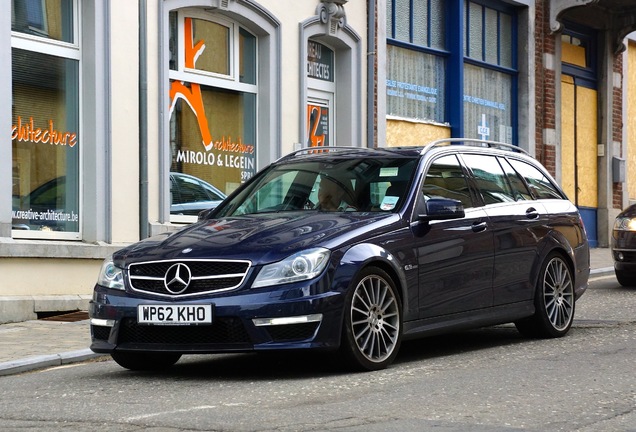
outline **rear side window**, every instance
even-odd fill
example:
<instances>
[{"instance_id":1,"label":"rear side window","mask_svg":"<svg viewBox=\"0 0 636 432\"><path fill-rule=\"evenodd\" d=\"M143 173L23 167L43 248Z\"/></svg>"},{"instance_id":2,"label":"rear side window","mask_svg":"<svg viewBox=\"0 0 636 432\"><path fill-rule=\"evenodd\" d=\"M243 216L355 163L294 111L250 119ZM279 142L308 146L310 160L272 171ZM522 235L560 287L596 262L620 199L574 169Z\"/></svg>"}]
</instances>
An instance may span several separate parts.
<instances>
[{"instance_id":1,"label":"rear side window","mask_svg":"<svg viewBox=\"0 0 636 432\"><path fill-rule=\"evenodd\" d=\"M463 171L456 156L451 155L438 158L432 164L427 173L423 186L422 191L426 199L434 197L448 198L461 201L465 208L473 207L467 182Z\"/></svg>"},{"instance_id":2,"label":"rear side window","mask_svg":"<svg viewBox=\"0 0 636 432\"><path fill-rule=\"evenodd\" d=\"M510 162L513 167L525 180L536 199L564 199L564 197L546 176L536 167L528 163L514 159L509 159Z\"/></svg>"},{"instance_id":3,"label":"rear side window","mask_svg":"<svg viewBox=\"0 0 636 432\"><path fill-rule=\"evenodd\" d=\"M490 204L515 201L515 197L506 175L495 156L472 154L463 154L462 158L468 166L473 174L476 183L486 205Z\"/></svg>"},{"instance_id":4,"label":"rear side window","mask_svg":"<svg viewBox=\"0 0 636 432\"><path fill-rule=\"evenodd\" d=\"M520 175L515 171L507 160L503 158L498 158L512 188L514 196L516 201L525 200L533 200L532 196L526 185Z\"/></svg>"}]
</instances>

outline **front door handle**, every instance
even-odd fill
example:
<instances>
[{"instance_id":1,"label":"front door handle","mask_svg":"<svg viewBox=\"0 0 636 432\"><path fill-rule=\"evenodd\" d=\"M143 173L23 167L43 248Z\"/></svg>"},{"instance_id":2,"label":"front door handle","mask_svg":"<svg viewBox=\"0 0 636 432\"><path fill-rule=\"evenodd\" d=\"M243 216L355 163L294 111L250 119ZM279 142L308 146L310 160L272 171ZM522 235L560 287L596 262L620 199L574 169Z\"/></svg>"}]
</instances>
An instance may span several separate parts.
<instances>
[{"instance_id":1,"label":"front door handle","mask_svg":"<svg viewBox=\"0 0 636 432\"><path fill-rule=\"evenodd\" d=\"M487 229L487 223L485 222L476 222L472 224L472 228L471 226L473 232L479 232L483 231Z\"/></svg>"}]
</instances>

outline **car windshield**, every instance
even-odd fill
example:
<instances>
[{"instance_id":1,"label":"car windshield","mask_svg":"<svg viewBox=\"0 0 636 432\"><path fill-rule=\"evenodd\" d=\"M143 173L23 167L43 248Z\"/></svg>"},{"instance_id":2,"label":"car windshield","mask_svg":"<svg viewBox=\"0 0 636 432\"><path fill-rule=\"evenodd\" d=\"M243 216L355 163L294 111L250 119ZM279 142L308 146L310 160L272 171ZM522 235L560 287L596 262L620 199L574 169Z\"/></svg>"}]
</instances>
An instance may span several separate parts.
<instances>
[{"instance_id":1,"label":"car windshield","mask_svg":"<svg viewBox=\"0 0 636 432\"><path fill-rule=\"evenodd\" d=\"M297 161L278 164L263 172L238 194L222 204L215 216L222 217L285 211L315 211L334 212L338 211L365 212L396 212L405 200L405 195L417 163L417 159L404 157L370 158L334 158L328 159Z\"/></svg>"}]
</instances>

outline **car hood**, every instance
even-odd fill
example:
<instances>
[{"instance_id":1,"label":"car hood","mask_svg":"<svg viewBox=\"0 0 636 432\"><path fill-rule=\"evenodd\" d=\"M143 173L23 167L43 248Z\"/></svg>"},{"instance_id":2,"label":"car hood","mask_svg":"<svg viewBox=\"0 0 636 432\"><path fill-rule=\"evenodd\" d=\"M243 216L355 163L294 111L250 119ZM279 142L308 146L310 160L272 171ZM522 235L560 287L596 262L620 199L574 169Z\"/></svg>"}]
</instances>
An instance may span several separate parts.
<instances>
[{"instance_id":1,"label":"car hood","mask_svg":"<svg viewBox=\"0 0 636 432\"><path fill-rule=\"evenodd\" d=\"M249 259L254 265L278 261L297 251L312 247L323 247L334 249L356 241L363 233L366 238L374 236L374 229L378 234L388 230L402 219L396 214L344 213L330 213L305 212L301 213L277 213L204 220L171 234L165 234L149 238L119 251L114 257L120 266L135 262L172 259L200 259L204 258L225 259Z\"/></svg>"}]
</instances>

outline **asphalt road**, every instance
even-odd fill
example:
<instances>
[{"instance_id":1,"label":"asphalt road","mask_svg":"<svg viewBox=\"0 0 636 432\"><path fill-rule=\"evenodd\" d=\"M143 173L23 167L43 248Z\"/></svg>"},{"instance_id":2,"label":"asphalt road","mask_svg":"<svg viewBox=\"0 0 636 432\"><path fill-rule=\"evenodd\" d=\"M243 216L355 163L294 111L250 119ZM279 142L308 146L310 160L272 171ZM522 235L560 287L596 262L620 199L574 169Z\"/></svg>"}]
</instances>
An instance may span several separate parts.
<instances>
[{"instance_id":1,"label":"asphalt road","mask_svg":"<svg viewBox=\"0 0 636 432\"><path fill-rule=\"evenodd\" d=\"M128 372L111 361L93 361L0 378L0 428L4 431L224 431L298 431L302 430L373 431L636 431L636 289L621 288L613 276L592 279L589 290L577 305L575 325L567 337L555 340L530 340L522 338L512 326L490 328L405 343L395 364L387 370L369 373L350 373L343 370L329 357L313 355L237 355L184 357L171 371L161 374Z\"/></svg>"}]
</instances>

